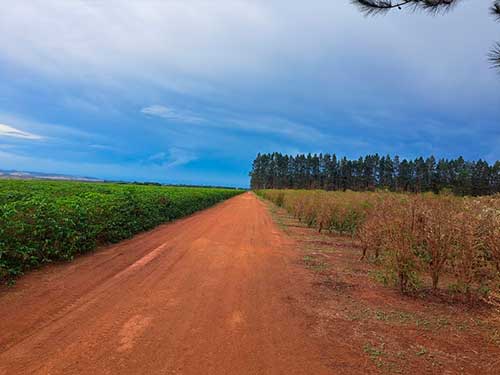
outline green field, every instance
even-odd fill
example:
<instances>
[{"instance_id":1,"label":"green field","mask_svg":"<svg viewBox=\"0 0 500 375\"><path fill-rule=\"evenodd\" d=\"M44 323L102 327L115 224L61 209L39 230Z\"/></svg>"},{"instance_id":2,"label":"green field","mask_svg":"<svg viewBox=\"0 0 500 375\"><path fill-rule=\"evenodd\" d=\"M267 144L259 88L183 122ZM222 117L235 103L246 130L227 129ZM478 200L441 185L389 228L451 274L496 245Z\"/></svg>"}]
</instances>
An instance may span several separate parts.
<instances>
[{"instance_id":1,"label":"green field","mask_svg":"<svg viewBox=\"0 0 500 375\"><path fill-rule=\"evenodd\" d=\"M185 216L208 207L243 192L235 189L151 186L123 184L63 182L25 180L0 180L0 281L16 276L27 270L48 262L72 259L75 255L95 249L97 246L122 240L166 222Z\"/></svg>"}]
</instances>

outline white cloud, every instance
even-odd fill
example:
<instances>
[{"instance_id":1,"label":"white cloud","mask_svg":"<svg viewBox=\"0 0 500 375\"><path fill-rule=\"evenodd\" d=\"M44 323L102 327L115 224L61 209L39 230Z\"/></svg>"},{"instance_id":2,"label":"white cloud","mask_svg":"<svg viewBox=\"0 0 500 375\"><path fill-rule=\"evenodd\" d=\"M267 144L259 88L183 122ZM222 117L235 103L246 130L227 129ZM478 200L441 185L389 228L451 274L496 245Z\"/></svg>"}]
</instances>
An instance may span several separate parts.
<instances>
[{"instance_id":1,"label":"white cloud","mask_svg":"<svg viewBox=\"0 0 500 375\"><path fill-rule=\"evenodd\" d=\"M21 127L25 129L30 129L30 132L26 131L20 131L19 129L15 129L18 135L17 138L20 138L36 140L46 140L47 142L58 143L66 143L76 139L80 144L83 140L101 144L106 141L103 136L97 133L81 129L71 125L63 125L51 123L47 123L36 121L22 115L4 112L0 111L0 124L4 123L16 124L17 127ZM3 125L7 127L10 133L12 133L13 126ZM0 136L2 135L1 128L0 130ZM25 134L23 136L19 132ZM42 136L38 134L44 134Z\"/></svg>"},{"instance_id":2,"label":"white cloud","mask_svg":"<svg viewBox=\"0 0 500 375\"><path fill-rule=\"evenodd\" d=\"M87 147L89 147L93 149L107 151L117 151L117 148L116 148L112 146L101 144L91 144Z\"/></svg>"},{"instance_id":3,"label":"white cloud","mask_svg":"<svg viewBox=\"0 0 500 375\"><path fill-rule=\"evenodd\" d=\"M142 109L141 113L152 116L156 116L168 120L190 123L207 127L256 133L272 134L290 139L305 141L324 139L327 136L317 129L296 123L283 118L273 117L266 117L254 115L245 117L232 113L218 111L216 115L208 116L216 118L211 120L207 116L203 116L190 112L182 112L172 107L168 107L161 105L152 105Z\"/></svg>"},{"instance_id":4,"label":"white cloud","mask_svg":"<svg viewBox=\"0 0 500 375\"><path fill-rule=\"evenodd\" d=\"M316 128L296 123L283 118L273 117L266 117L254 116L256 117L246 119L232 118L227 119L226 126L236 129L258 133L265 133L305 142L322 140L325 141L328 137Z\"/></svg>"},{"instance_id":5,"label":"white cloud","mask_svg":"<svg viewBox=\"0 0 500 375\"><path fill-rule=\"evenodd\" d=\"M159 165L166 168L171 168L187 164L192 161L196 160L197 156L192 151L176 147L172 147L168 152L159 152L150 156L147 160L147 164L152 164Z\"/></svg>"},{"instance_id":6,"label":"white cloud","mask_svg":"<svg viewBox=\"0 0 500 375\"><path fill-rule=\"evenodd\" d=\"M44 137L28 132L18 129L15 128L11 126L3 124L0 124L0 136L10 137L31 140L40 140L44 139Z\"/></svg>"},{"instance_id":7,"label":"white cloud","mask_svg":"<svg viewBox=\"0 0 500 375\"><path fill-rule=\"evenodd\" d=\"M320 0L312 2L222 0L214 1L194 0L172 1L72 1L46 0L25 2L12 2L0 12L0 57L17 68L39 73L53 80L59 79L90 86L119 88L121 96L142 95L141 91L130 88L135 84L193 94L219 93L230 100L239 87L258 95L253 89L271 87L281 94L293 91L299 94L309 90L321 93L337 89L342 94L350 94L359 99L359 84L369 93L370 87L381 91L388 83L387 72L391 72L396 88L403 85L408 95L416 94L427 102L444 101L456 103L458 93L466 99L479 94L485 98L499 90L484 56L496 38L498 27L488 14L487 9L492 0L466 2L445 17L429 17L425 14L410 15L394 12L385 17L365 18L347 1ZM261 95L272 97L273 93L261 91ZM305 89L300 82L311 82ZM84 103L69 103L91 107ZM429 97L429 92L435 92L434 97Z\"/></svg>"},{"instance_id":8,"label":"white cloud","mask_svg":"<svg viewBox=\"0 0 500 375\"><path fill-rule=\"evenodd\" d=\"M191 151L179 148L174 147L169 150L169 159L165 165L168 168L170 168L182 165L188 164L188 163L197 159L197 156Z\"/></svg>"},{"instance_id":9,"label":"white cloud","mask_svg":"<svg viewBox=\"0 0 500 375\"><path fill-rule=\"evenodd\" d=\"M203 119L190 113L186 112L182 112L177 110L170 107L166 107L161 105L153 105L140 109L142 113L147 115L156 116L169 120L181 122L194 123L198 123L203 121Z\"/></svg>"}]
</instances>

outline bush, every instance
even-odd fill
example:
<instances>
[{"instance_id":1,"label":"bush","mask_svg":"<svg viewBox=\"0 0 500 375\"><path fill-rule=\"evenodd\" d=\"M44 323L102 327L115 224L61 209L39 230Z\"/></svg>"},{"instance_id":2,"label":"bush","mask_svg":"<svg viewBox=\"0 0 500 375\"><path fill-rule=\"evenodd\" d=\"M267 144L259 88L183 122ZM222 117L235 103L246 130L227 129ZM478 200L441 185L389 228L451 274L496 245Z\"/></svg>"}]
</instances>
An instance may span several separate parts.
<instances>
[{"instance_id":1,"label":"bush","mask_svg":"<svg viewBox=\"0 0 500 375\"><path fill-rule=\"evenodd\" d=\"M139 232L151 229L157 225L198 211L240 193L241 190L208 188L195 188L83 183L66 182L26 181L14 181L2 180L0 184L0 196L3 200L0 204L0 281L21 274L26 270L47 262L72 259L75 255L95 249L99 245L116 242L130 237Z\"/></svg>"},{"instance_id":2,"label":"bush","mask_svg":"<svg viewBox=\"0 0 500 375\"><path fill-rule=\"evenodd\" d=\"M312 227L316 227L319 231L326 230L332 232L354 235L365 218L367 213L371 206L368 199L372 196L362 193L350 192L346 193L336 192L293 190L260 190L256 193L281 207L285 208L291 213L300 221Z\"/></svg>"},{"instance_id":3,"label":"bush","mask_svg":"<svg viewBox=\"0 0 500 375\"><path fill-rule=\"evenodd\" d=\"M432 281L432 288L436 290L443 275L448 273L456 282L453 288L470 300L491 290L500 288L500 195L477 198L457 197L450 194L403 194L383 192L336 192L296 190L260 190L258 194L284 207L297 218L308 225L317 227L319 231L326 230L333 232L352 235L360 240L362 247L362 258L376 259L382 266L385 280L392 280L404 294L419 288L423 274L427 274Z\"/></svg>"}]
</instances>

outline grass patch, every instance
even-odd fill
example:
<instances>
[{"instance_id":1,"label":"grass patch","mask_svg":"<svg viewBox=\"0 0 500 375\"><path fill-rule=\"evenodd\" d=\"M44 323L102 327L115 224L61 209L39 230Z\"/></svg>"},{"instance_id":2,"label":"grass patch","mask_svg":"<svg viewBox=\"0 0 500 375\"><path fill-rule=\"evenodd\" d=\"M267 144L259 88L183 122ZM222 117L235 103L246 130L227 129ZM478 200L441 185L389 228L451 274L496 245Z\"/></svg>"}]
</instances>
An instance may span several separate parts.
<instances>
[{"instance_id":1,"label":"grass patch","mask_svg":"<svg viewBox=\"0 0 500 375\"><path fill-rule=\"evenodd\" d=\"M384 343L378 346L375 346L369 343L368 343L364 345L363 350L370 358L375 364L379 368L383 366L384 364L383 359L382 359L385 355L384 347Z\"/></svg>"},{"instance_id":2,"label":"grass patch","mask_svg":"<svg viewBox=\"0 0 500 375\"><path fill-rule=\"evenodd\" d=\"M308 255L307 255L302 258L306 267L307 268L314 271L318 272L326 270L329 266L327 262L322 261L315 257Z\"/></svg>"}]
</instances>

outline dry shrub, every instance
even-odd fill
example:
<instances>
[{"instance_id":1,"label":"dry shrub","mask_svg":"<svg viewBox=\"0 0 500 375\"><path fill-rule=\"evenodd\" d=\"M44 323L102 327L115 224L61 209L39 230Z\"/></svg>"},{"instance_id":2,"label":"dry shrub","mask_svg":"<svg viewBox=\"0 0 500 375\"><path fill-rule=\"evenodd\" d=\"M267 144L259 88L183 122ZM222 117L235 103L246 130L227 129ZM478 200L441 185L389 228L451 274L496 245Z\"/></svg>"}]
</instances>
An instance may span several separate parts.
<instances>
[{"instance_id":1,"label":"dry shrub","mask_svg":"<svg viewBox=\"0 0 500 375\"><path fill-rule=\"evenodd\" d=\"M434 197L430 196L420 202L421 207L420 212L422 221L421 236L423 246L419 255L424 265L432 280L432 288L436 291L441 276L447 263L452 255L452 245L455 241L457 235L455 218L460 212L462 208L459 200L452 197Z\"/></svg>"},{"instance_id":2,"label":"dry shrub","mask_svg":"<svg viewBox=\"0 0 500 375\"><path fill-rule=\"evenodd\" d=\"M320 232L324 229L332 232L354 234L360 221L361 221L365 213L360 209L359 205L355 204L349 199L339 199L338 197L330 195L325 197L326 199L318 205L318 229Z\"/></svg>"},{"instance_id":3,"label":"dry shrub","mask_svg":"<svg viewBox=\"0 0 500 375\"><path fill-rule=\"evenodd\" d=\"M447 194L404 194L381 192L338 192L283 190L285 191L266 190L257 192L262 196L284 207L297 218L310 226L316 226L319 231L326 230L338 233L355 235L361 241L363 252L362 258L376 259L383 265L384 279L393 281L404 294L418 288L422 274L427 274L432 281L432 288L436 290L443 275L447 274L456 281L452 288L470 300L493 289L500 289L500 195L478 198L462 198Z\"/></svg>"},{"instance_id":4,"label":"dry shrub","mask_svg":"<svg viewBox=\"0 0 500 375\"><path fill-rule=\"evenodd\" d=\"M475 209L477 210L480 222L479 224L481 229L480 234L483 240L484 250L486 253L486 257L491 260L495 266L496 272L496 276L500 277L500 193L495 196L493 197L483 197L476 200L475 204L480 207Z\"/></svg>"},{"instance_id":5,"label":"dry shrub","mask_svg":"<svg viewBox=\"0 0 500 375\"><path fill-rule=\"evenodd\" d=\"M425 267L421 257L424 247L423 231L425 219L420 197L400 194L380 194L377 201L358 231L357 235L361 242L363 253L361 259L369 258L381 264L383 269L382 276L383 282L395 283L403 294L417 289L420 284L420 271Z\"/></svg>"},{"instance_id":6,"label":"dry shrub","mask_svg":"<svg viewBox=\"0 0 500 375\"><path fill-rule=\"evenodd\" d=\"M409 195L403 199L395 199L387 197L377 205L360 229L359 234L363 247L363 259L369 251L377 258L382 254L382 263L387 276L396 282L402 292L407 292L418 286L418 274L424 272L431 278L433 290L437 289L442 275L448 273L456 279L452 288L466 296L467 300L471 301L475 295L481 295L493 288L498 288L499 274L498 270L499 218L499 211L492 203L451 196L438 196L431 194L424 195Z\"/></svg>"},{"instance_id":7,"label":"dry shrub","mask_svg":"<svg viewBox=\"0 0 500 375\"><path fill-rule=\"evenodd\" d=\"M358 229L357 236L362 245L362 251L361 261L371 254L373 259L378 260L381 254L384 250L389 228L388 222L392 219L386 213L391 211L391 206L398 203L393 201L396 195L385 195L385 197L380 197L373 203L373 207L362 224Z\"/></svg>"},{"instance_id":8,"label":"dry shrub","mask_svg":"<svg viewBox=\"0 0 500 375\"><path fill-rule=\"evenodd\" d=\"M492 289L498 289L498 264L494 254L494 246L498 246L498 211L492 206L485 206L481 200L464 200L464 209L454 217L455 229L455 235L452 244L451 266L457 281L455 289L465 295L468 301L472 300L475 295L485 295Z\"/></svg>"},{"instance_id":9,"label":"dry shrub","mask_svg":"<svg viewBox=\"0 0 500 375\"><path fill-rule=\"evenodd\" d=\"M421 262L418 255L422 247L422 216L418 199L410 199L388 200L384 202L380 208L383 215L383 219L380 223L383 235L380 240L382 249L382 263L387 277L399 286L400 292L405 293L418 289L420 282L419 272L421 268Z\"/></svg>"},{"instance_id":10,"label":"dry shrub","mask_svg":"<svg viewBox=\"0 0 500 375\"><path fill-rule=\"evenodd\" d=\"M375 200L375 195L371 193L349 192L329 192L316 190L312 191L302 190L262 190L257 193L278 205L283 207L293 214L295 218L309 226L315 226L320 232L323 230L334 232L354 235L359 227L364 221L368 212L372 206L371 201Z\"/></svg>"}]
</instances>

